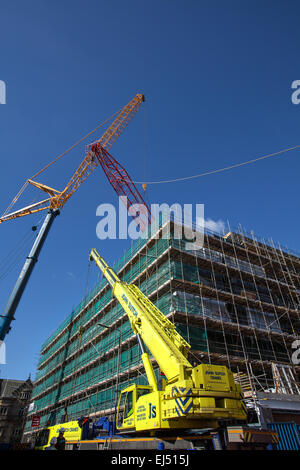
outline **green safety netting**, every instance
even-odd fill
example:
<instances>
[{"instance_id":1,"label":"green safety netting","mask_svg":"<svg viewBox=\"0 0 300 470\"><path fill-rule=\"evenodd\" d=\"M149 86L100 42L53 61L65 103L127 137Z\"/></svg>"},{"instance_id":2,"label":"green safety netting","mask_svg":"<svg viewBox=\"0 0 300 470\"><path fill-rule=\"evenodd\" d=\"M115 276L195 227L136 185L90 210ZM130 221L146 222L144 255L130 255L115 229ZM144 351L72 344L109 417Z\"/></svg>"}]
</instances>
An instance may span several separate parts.
<instances>
[{"instance_id":1,"label":"green safety netting","mask_svg":"<svg viewBox=\"0 0 300 470\"><path fill-rule=\"evenodd\" d=\"M117 330L107 332L98 340L93 341L104 328L90 322L105 307L112 301L112 291L107 286L107 281L103 278L43 344L33 395L35 406L32 414L75 393L83 391L116 376L118 355L99 363L98 359L106 352L118 346L119 330L123 341L133 335L129 322L126 322ZM275 353L266 340L255 344L252 339L246 338L244 345L240 344L238 335L217 331L206 330L202 327L188 324L188 315L204 316L228 322L236 322L264 329L271 324L274 331L281 331L273 314L240 307L231 310L224 302L206 298L200 295L200 285L216 287L221 290L230 292L228 281L225 276L204 268L168 258L164 263L150 271L144 280L136 283L145 295L149 296L172 278L185 280L199 285L199 295L189 294L179 290L165 294L157 300L151 299L164 314L176 311L185 313L187 317L186 323L177 323L177 329L191 345L192 349L200 351L207 351L243 357L246 346L248 358L259 359L262 350L266 359L286 361L286 352L279 346ZM138 252L144 247L146 240L138 240L113 267L123 281L132 282L171 246L182 251L188 251L186 240L170 239L158 239L149 249ZM114 393L114 385L89 396L67 407L69 417L107 408L111 405ZM260 276L265 276L263 268L206 248L200 248L192 252L196 257L209 260ZM137 346L133 346L120 354L120 375L140 363L140 355ZM124 314L122 307L114 302L105 314L98 316L101 323L110 325ZM253 284L245 282L241 286L241 279L232 275L230 282L233 293L240 294L242 288L253 289ZM46 424L50 418L58 423L64 414L64 410L56 410L54 419L50 414L42 416L41 425ZM269 291L257 285L255 289L262 300L269 301ZM94 360L96 364L80 375L76 373ZM82 310L100 293L96 302L82 314ZM78 330L81 325L85 327L83 334L78 337ZM76 357L72 357L81 347L83 351ZM146 380L143 376L137 380Z\"/></svg>"}]
</instances>

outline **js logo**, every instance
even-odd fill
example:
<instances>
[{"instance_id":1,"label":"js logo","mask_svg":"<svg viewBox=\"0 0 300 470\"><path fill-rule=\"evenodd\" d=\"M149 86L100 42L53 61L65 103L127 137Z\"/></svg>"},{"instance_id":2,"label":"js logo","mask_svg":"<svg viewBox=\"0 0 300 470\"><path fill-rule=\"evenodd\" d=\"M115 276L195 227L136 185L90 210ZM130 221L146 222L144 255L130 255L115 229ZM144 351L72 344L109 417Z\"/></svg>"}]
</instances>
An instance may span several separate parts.
<instances>
[{"instance_id":1,"label":"js logo","mask_svg":"<svg viewBox=\"0 0 300 470\"><path fill-rule=\"evenodd\" d=\"M4 81L0 80L0 104L6 104L6 85Z\"/></svg>"},{"instance_id":2,"label":"js logo","mask_svg":"<svg viewBox=\"0 0 300 470\"><path fill-rule=\"evenodd\" d=\"M292 82L291 88L296 90L292 93L291 98L293 104L298 105L300 102L300 80L296 80Z\"/></svg>"},{"instance_id":3,"label":"js logo","mask_svg":"<svg viewBox=\"0 0 300 470\"><path fill-rule=\"evenodd\" d=\"M149 415L148 417L149 419L157 417L156 416L156 406L151 404L150 402L149 405Z\"/></svg>"}]
</instances>

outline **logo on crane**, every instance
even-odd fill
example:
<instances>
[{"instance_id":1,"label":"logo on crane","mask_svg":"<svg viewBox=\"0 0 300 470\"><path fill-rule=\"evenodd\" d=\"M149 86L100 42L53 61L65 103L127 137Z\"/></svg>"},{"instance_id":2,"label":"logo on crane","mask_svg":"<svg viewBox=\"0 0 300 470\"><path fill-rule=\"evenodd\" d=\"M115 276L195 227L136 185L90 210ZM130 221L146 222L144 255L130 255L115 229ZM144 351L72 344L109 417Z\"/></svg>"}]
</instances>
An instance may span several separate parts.
<instances>
[{"instance_id":1,"label":"logo on crane","mask_svg":"<svg viewBox=\"0 0 300 470\"><path fill-rule=\"evenodd\" d=\"M128 306L131 312L136 316L137 316L137 313L135 309L131 303L128 299L125 294L122 294L122 298L124 301Z\"/></svg>"},{"instance_id":2,"label":"logo on crane","mask_svg":"<svg viewBox=\"0 0 300 470\"><path fill-rule=\"evenodd\" d=\"M156 405L152 405L151 401L149 404L149 412L148 419L151 419L156 417Z\"/></svg>"}]
</instances>

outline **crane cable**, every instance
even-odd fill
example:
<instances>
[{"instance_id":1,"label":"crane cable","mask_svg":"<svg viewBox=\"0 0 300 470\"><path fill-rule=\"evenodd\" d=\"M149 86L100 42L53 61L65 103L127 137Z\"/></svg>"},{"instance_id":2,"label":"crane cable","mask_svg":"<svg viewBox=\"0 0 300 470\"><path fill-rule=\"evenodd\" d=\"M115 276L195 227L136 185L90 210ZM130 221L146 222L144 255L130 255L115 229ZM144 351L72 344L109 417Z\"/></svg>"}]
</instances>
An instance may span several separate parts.
<instances>
[{"instance_id":1,"label":"crane cable","mask_svg":"<svg viewBox=\"0 0 300 470\"><path fill-rule=\"evenodd\" d=\"M202 173L190 176L177 178L173 179L157 181L133 181L133 183L138 184L146 185L153 184L162 184L171 183L189 180L197 178L204 176L218 173L229 170L235 168L243 166L265 159L286 153L293 150L300 148L300 145L298 145L293 147L287 148L280 151L269 154L250 160L236 164L214 170L209 171Z\"/></svg>"},{"instance_id":2,"label":"crane cable","mask_svg":"<svg viewBox=\"0 0 300 470\"><path fill-rule=\"evenodd\" d=\"M76 142L70 147L57 157L51 162L44 167L30 178L28 179L33 179L35 178L51 166L77 146L88 137L95 132L109 121L113 119L116 115L120 113L123 108L121 108L113 114L103 122L91 131L85 135ZM1 217L5 217L20 197L26 188L28 184L28 180L27 180L13 199L8 207L2 215Z\"/></svg>"},{"instance_id":3,"label":"crane cable","mask_svg":"<svg viewBox=\"0 0 300 470\"><path fill-rule=\"evenodd\" d=\"M21 239L17 242L16 247L10 250L10 251L4 258L0 260L0 281L2 281L19 263L24 256L25 249L27 246L36 236L35 232L39 226L43 218L39 218L33 227L30 228Z\"/></svg>"},{"instance_id":4,"label":"crane cable","mask_svg":"<svg viewBox=\"0 0 300 470\"><path fill-rule=\"evenodd\" d=\"M31 179L35 178L51 166L57 161L69 152L83 141L92 134L100 128L109 121L113 119L115 115L119 114L122 109L121 107L120 109L113 114L103 122L91 131L84 136L61 154L43 168L38 172L29 179Z\"/></svg>"},{"instance_id":5,"label":"crane cable","mask_svg":"<svg viewBox=\"0 0 300 470\"><path fill-rule=\"evenodd\" d=\"M13 199L7 208L4 212L1 217L4 217L11 209L17 201L26 188L28 184L28 181L26 181L17 194Z\"/></svg>"},{"instance_id":6,"label":"crane cable","mask_svg":"<svg viewBox=\"0 0 300 470\"><path fill-rule=\"evenodd\" d=\"M33 238L32 234L30 233L23 239L22 244L21 244L16 248L10 258L7 258L2 261L0 268L0 281L7 277L7 276L19 263L24 257L25 248Z\"/></svg>"}]
</instances>

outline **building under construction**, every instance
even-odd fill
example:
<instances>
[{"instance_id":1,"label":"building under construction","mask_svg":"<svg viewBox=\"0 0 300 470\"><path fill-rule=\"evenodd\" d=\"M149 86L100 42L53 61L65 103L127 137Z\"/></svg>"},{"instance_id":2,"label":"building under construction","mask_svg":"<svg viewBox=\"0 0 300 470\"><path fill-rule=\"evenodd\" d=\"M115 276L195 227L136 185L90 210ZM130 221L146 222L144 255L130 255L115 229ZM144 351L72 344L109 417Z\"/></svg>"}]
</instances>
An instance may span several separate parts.
<instances>
[{"instance_id":1,"label":"building under construction","mask_svg":"<svg viewBox=\"0 0 300 470\"><path fill-rule=\"evenodd\" d=\"M203 245L190 248L190 240L184 237L176 239L174 229L178 225L170 220L154 234L148 238L137 240L125 254L113 267L123 281L136 284L142 291L176 326L178 331L191 344L190 361L227 365L241 384L249 411L249 419L260 424L270 421L297 421L300 425L300 387L298 380L300 365L293 363L294 344L300 329L300 256L270 240L258 239L253 233L247 234L240 228L231 232L230 227L222 234L205 230ZM114 414L119 391L132 382L147 384L136 338L132 331L126 315L114 297L106 279L101 280L42 346L33 394L34 407L28 417L25 433L32 434L32 415L40 416L40 428L85 416L93 418Z\"/></svg>"}]
</instances>

